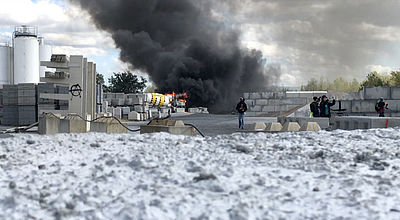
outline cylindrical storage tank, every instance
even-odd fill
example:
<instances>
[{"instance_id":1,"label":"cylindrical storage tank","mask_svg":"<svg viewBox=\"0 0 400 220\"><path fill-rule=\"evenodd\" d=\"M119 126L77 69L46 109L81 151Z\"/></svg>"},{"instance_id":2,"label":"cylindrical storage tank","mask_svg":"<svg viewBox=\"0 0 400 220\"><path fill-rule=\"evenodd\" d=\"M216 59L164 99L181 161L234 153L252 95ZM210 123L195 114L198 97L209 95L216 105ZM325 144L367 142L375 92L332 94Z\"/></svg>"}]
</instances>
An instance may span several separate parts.
<instances>
[{"instance_id":1,"label":"cylindrical storage tank","mask_svg":"<svg viewBox=\"0 0 400 220\"><path fill-rule=\"evenodd\" d=\"M11 59L12 47L6 46L1 46L0 44L0 85L10 84L11 67L12 63L11 65L12 60Z\"/></svg>"},{"instance_id":2,"label":"cylindrical storage tank","mask_svg":"<svg viewBox=\"0 0 400 220\"><path fill-rule=\"evenodd\" d=\"M40 61L49 61L51 60L52 52L52 48L50 45L46 45L43 37L40 37L38 38L39 42L39 55ZM46 71L50 71L50 69L44 66L40 66L40 68L39 73L40 77L45 77L45 73Z\"/></svg>"},{"instance_id":3,"label":"cylindrical storage tank","mask_svg":"<svg viewBox=\"0 0 400 220\"><path fill-rule=\"evenodd\" d=\"M39 43L37 37L37 28L32 27L21 26L23 27L18 27L14 33L14 84L25 83L40 83L39 68Z\"/></svg>"}]
</instances>

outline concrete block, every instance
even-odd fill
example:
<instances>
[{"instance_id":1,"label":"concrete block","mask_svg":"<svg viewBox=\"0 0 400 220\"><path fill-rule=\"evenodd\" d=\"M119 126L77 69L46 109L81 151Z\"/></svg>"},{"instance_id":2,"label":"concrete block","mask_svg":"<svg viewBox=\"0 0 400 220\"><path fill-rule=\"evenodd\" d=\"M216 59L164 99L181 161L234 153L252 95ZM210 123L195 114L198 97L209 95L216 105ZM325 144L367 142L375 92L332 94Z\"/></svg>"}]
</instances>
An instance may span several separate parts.
<instances>
[{"instance_id":1,"label":"concrete block","mask_svg":"<svg viewBox=\"0 0 400 220\"><path fill-rule=\"evenodd\" d=\"M267 131L274 132L278 132L282 130L282 126L281 123L275 122L270 123L266 124L266 126L265 130Z\"/></svg>"},{"instance_id":2,"label":"concrete block","mask_svg":"<svg viewBox=\"0 0 400 220\"><path fill-rule=\"evenodd\" d=\"M244 93L243 96L244 99L249 99L250 95L249 93Z\"/></svg>"},{"instance_id":3,"label":"concrete block","mask_svg":"<svg viewBox=\"0 0 400 220\"><path fill-rule=\"evenodd\" d=\"M247 103L248 108L252 106L255 106L256 104L256 100L250 99L246 99L248 100L245 100L246 105Z\"/></svg>"},{"instance_id":4,"label":"concrete block","mask_svg":"<svg viewBox=\"0 0 400 220\"><path fill-rule=\"evenodd\" d=\"M59 131L61 133L86 133L87 131L87 125L86 121L82 120L80 117L76 116L66 116L66 117L60 120L60 124Z\"/></svg>"},{"instance_id":5,"label":"concrete block","mask_svg":"<svg viewBox=\"0 0 400 220\"><path fill-rule=\"evenodd\" d=\"M360 116L347 116L345 117L336 117L331 119L335 129L349 130L360 129L385 128L396 127L400 126L400 118L394 117L382 117Z\"/></svg>"},{"instance_id":6,"label":"concrete block","mask_svg":"<svg viewBox=\"0 0 400 220\"><path fill-rule=\"evenodd\" d=\"M375 112L375 105L377 101L378 100L355 100L351 102L352 107L351 112L356 113L373 112Z\"/></svg>"},{"instance_id":7,"label":"concrete block","mask_svg":"<svg viewBox=\"0 0 400 220\"><path fill-rule=\"evenodd\" d=\"M250 130L255 131L260 131L265 130L266 126L265 123L261 122L257 122L253 124L252 125L250 129Z\"/></svg>"},{"instance_id":8,"label":"concrete block","mask_svg":"<svg viewBox=\"0 0 400 220\"><path fill-rule=\"evenodd\" d=\"M262 107L260 106L251 106L250 108L249 106L249 111L252 112L261 112L262 111Z\"/></svg>"},{"instance_id":9,"label":"concrete block","mask_svg":"<svg viewBox=\"0 0 400 220\"><path fill-rule=\"evenodd\" d=\"M185 108L176 108L176 112L179 113L184 113L185 112Z\"/></svg>"},{"instance_id":10,"label":"concrete block","mask_svg":"<svg viewBox=\"0 0 400 220\"><path fill-rule=\"evenodd\" d=\"M278 93L274 93L273 98L276 99L281 99L286 97L286 93L284 92L276 92Z\"/></svg>"},{"instance_id":11,"label":"concrete block","mask_svg":"<svg viewBox=\"0 0 400 220\"><path fill-rule=\"evenodd\" d=\"M148 133L165 132L167 133L179 135L196 136L196 131L194 127L184 125L183 121L163 120L153 120L150 125L144 125L140 127L140 132L141 134Z\"/></svg>"},{"instance_id":12,"label":"concrete block","mask_svg":"<svg viewBox=\"0 0 400 220\"><path fill-rule=\"evenodd\" d=\"M249 96L250 99L261 99L262 97L261 93L250 93Z\"/></svg>"},{"instance_id":13,"label":"concrete block","mask_svg":"<svg viewBox=\"0 0 400 220\"><path fill-rule=\"evenodd\" d=\"M134 111L141 113L145 112L149 110L149 106L147 105L135 105L134 107Z\"/></svg>"},{"instance_id":14,"label":"concrete block","mask_svg":"<svg viewBox=\"0 0 400 220\"><path fill-rule=\"evenodd\" d=\"M116 98L111 100L111 105L114 106L121 106L125 105L125 99L120 99Z\"/></svg>"},{"instance_id":15,"label":"concrete block","mask_svg":"<svg viewBox=\"0 0 400 220\"><path fill-rule=\"evenodd\" d=\"M61 115L56 115L59 117L57 117L53 115L41 114L39 117L38 133L42 135L46 135L55 134L59 133L60 123L60 119Z\"/></svg>"},{"instance_id":16,"label":"concrete block","mask_svg":"<svg viewBox=\"0 0 400 220\"><path fill-rule=\"evenodd\" d=\"M389 87L364 87L364 99L368 99L377 100L381 97L382 97L385 99L390 99L391 97L391 88Z\"/></svg>"},{"instance_id":17,"label":"concrete block","mask_svg":"<svg viewBox=\"0 0 400 220\"><path fill-rule=\"evenodd\" d=\"M129 113L128 116L128 120L131 121L140 121L140 113L133 111Z\"/></svg>"},{"instance_id":18,"label":"concrete block","mask_svg":"<svg viewBox=\"0 0 400 220\"><path fill-rule=\"evenodd\" d=\"M264 99L268 99L273 98L274 94L273 92L265 92L261 93L261 98Z\"/></svg>"},{"instance_id":19,"label":"concrete block","mask_svg":"<svg viewBox=\"0 0 400 220\"><path fill-rule=\"evenodd\" d=\"M114 118L103 118L92 122L91 121L90 130L92 132L96 132L113 134L120 133L127 133L128 129L123 126Z\"/></svg>"},{"instance_id":20,"label":"concrete block","mask_svg":"<svg viewBox=\"0 0 400 220\"><path fill-rule=\"evenodd\" d=\"M284 132L299 131L300 129L300 125L296 122L286 122L283 126L281 131Z\"/></svg>"},{"instance_id":21,"label":"concrete block","mask_svg":"<svg viewBox=\"0 0 400 220\"><path fill-rule=\"evenodd\" d=\"M400 87L391 87L391 95L390 99L400 99Z\"/></svg>"},{"instance_id":22,"label":"concrete block","mask_svg":"<svg viewBox=\"0 0 400 220\"><path fill-rule=\"evenodd\" d=\"M287 99L282 99L280 103L284 105L304 105L308 103L309 102L307 98L285 98Z\"/></svg>"},{"instance_id":23,"label":"concrete block","mask_svg":"<svg viewBox=\"0 0 400 220\"><path fill-rule=\"evenodd\" d=\"M18 125L30 125L36 122L37 122L37 113L36 106L18 106Z\"/></svg>"},{"instance_id":24,"label":"concrete block","mask_svg":"<svg viewBox=\"0 0 400 220\"><path fill-rule=\"evenodd\" d=\"M121 119L122 117L122 111L121 107L115 107L117 108L113 108L112 111L113 116L114 116Z\"/></svg>"},{"instance_id":25,"label":"concrete block","mask_svg":"<svg viewBox=\"0 0 400 220\"><path fill-rule=\"evenodd\" d=\"M130 112L130 107L123 107L121 108L122 112L122 115L128 115Z\"/></svg>"},{"instance_id":26,"label":"concrete block","mask_svg":"<svg viewBox=\"0 0 400 220\"><path fill-rule=\"evenodd\" d=\"M115 93L115 98L118 99L125 99L125 94L123 93Z\"/></svg>"},{"instance_id":27,"label":"concrete block","mask_svg":"<svg viewBox=\"0 0 400 220\"><path fill-rule=\"evenodd\" d=\"M266 99L260 99L256 100L255 104L261 106L263 106L268 105L268 100Z\"/></svg>"},{"instance_id":28,"label":"concrete block","mask_svg":"<svg viewBox=\"0 0 400 220\"><path fill-rule=\"evenodd\" d=\"M301 126L300 131L320 131L321 129L321 128L318 123L314 122L307 122L305 123Z\"/></svg>"},{"instance_id":29,"label":"concrete block","mask_svg":"<svg viewBox=\"0 0 400 220\"><path fill-rule=\"evenodd\" d=\"M8 125L15 126L19 125L18 117L19 118L18 106L3 106L2 113L3 113L2 124L4 125Z\"/></svg>"},{"instance_id":30,"label":"concrete block","mask_svg":"<svg viewBox=\"0 0 400 220\"><path fill-rule=\"evenodd\" d=\"M386 100L387 104L388 102L388 108L391 109L386 111L386 112L390 112L388 111L395 112L400 112L400 100Z\"/></svg>"},{"instance_id":31,"label":"concrete block","mask_svg":"<svg viewBox=\"0 0 400 220\"><path fill-rule=\"evenodd\" d=\"M262 108L262 112L275 112L277 108L278 110L279 108L278 106L268 105L267 106L263 106Z\"/></svg>"},{"instance_id":32,"label":"concrete block","mask_svg":"<svg viewBox=\"0 0 400 220\"><path fill-rule=\"evenodd\" d=\"M281 104L281 100L279 99L269 99L268 101L268 105L280 105Z\"/></svg>"}]
</instances>

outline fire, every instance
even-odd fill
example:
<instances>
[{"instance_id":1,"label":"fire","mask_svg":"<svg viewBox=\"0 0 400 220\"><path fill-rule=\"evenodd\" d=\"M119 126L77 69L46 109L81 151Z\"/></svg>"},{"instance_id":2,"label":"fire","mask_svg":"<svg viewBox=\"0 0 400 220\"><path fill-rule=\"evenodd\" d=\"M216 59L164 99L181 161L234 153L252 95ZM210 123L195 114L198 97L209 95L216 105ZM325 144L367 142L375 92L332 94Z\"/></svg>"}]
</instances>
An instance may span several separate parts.
<instances>
[{"instance_id":1,"label":"fire","mask_svg":"<svg viewBox=\"0 0 400 220\"><path fill-rule=\"evenodd\" d=\"M187 101L188 96L186 92L184 93L179 93L174 92L170 93L166 93L165 96L169 96L172 97L171 104L174 104L180 106L185 105Z\"/></svg>"}]
</instances>

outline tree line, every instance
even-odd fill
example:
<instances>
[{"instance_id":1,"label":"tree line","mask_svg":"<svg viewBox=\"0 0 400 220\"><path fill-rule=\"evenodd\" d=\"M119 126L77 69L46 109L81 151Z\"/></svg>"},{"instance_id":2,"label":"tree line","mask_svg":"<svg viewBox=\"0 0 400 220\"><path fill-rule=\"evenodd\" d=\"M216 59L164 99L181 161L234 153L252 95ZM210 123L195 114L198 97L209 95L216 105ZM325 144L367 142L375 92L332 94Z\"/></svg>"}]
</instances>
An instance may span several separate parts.
<instances>
[{"instance_id":1,"label":"tree line","mask_svg":"<svg viewBox=\"0 0 400 220\"><path fill-rule=\"evenodd\" d=\"M98 73L97 72L96 79L96 84L101 85L102 85L103 89L104 92L119 93L126 93L124 94L133 93L139 93L143 92L146 87L146 83L148 82L144 77L140 77L140 78L129 71L125 71L127 72L121 72L113 73L113 74L108 80L109 85L105 85L105 80L103 75Z\"/></svg>"},{"instance_id":2,"label":"tree line","mask_svg":"<svg viewBox=\"0 0 400 220\"><path fill-rule=\"evenodd\" d=\"M360 82L355 78L351 81L347 81L342 76L332 81L325 80L321 77L319 81L314 78L310 79L306 85L302 85L301 88L302 91L324 91L331 90L345 92L356 92L361 90L365 87L391 86L400 86L400 71L393 71L389 74L381 73L374 71L369 73L364 81Z\"/></svg>"}]
</instances>

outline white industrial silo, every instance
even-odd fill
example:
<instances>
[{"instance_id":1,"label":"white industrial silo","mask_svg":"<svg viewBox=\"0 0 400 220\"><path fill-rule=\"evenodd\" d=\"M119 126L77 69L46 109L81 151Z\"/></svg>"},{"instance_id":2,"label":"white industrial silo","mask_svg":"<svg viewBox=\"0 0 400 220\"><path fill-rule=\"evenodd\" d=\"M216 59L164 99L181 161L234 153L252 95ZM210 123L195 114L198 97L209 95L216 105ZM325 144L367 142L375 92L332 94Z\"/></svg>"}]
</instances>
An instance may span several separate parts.
<instances>
[{"instance_id":1,"label":"white industrial silo","mask_svg":"<svg viewBox=\"0 0 400 220\"><path fill-rule=\"evenodd\" d=\"M37 27L20 26L15 28L14 36L13 40L14 50L14 77L13 84L26 83L39 83L40 79L39 74L39 44L37 36Z\"/></svg>"},{"instance_id":2,"label":"white industrial silo","mask_svg":"<svg viewBox=\"0 0 400 220\"><path fill-rule=\"evenodd\" d=\"M11 47L7 45L0 45L0 85L10 84L11 79L12 63L12 47Z\"/></svg>"},{"instance_id":3,"label":"white industrial silo","mask_svg":"<svg viewBox=\"0 0 400 220\"><path fill-rule=\"evenodd\" d=\"M40 37L38 38L39 42L39 55L40 61L50 61L51 59L52 52L52 48L50 45L46 45L43 37ZM44 66L40 66L40 74L39 72L40 77L45 77L45 73L46 71L50 71L51 70Z\"/></svg>"}]
</instances>

